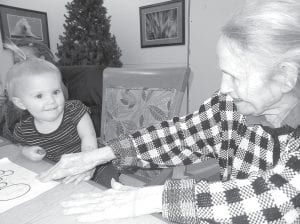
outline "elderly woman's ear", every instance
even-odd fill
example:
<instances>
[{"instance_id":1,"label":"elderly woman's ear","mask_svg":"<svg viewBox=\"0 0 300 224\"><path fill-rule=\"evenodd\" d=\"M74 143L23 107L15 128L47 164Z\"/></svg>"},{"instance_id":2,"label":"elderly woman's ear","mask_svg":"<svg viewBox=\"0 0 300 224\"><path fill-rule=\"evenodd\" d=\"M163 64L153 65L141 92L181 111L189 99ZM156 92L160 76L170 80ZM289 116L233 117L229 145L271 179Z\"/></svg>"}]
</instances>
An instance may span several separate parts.
<instances>
[{"instance_id":1,"label":"elderly woman's ear","mask_svg":"<svg viewBox=\"0 0 300 224\"><path fill-rule=\"evenodd\" d=\"M295 86L297 82L299 69L297 64L293 62L282 62L279 64L279 68L278 71L273 78L280 84L282 92L285 93L289 92L294 89Z\"/></svg>"}]
</instances>

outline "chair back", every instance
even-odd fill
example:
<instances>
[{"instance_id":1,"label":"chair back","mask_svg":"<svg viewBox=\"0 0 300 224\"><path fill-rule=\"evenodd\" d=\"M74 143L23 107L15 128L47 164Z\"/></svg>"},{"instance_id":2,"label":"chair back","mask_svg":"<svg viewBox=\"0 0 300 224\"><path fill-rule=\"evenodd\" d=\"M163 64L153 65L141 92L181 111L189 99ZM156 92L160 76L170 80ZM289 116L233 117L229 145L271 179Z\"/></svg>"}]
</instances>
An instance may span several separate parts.
<instances>
[{"instance_id":1,"label":"chair back","mask_svg":"<svg viewBox=\"0 0 300 224\"><path fill-rule=\"evenodd\" d=\"M108 67L103 72L103 92L102 107L101 130L101 138L106 142L123 134L130 134L142 128L179 115L184 95L187 87L187 83L189 79L190 69L185 67L157 68L146 69L136 68L112 68ZM199 179L204 178L210 180L214 180L218 178L218 165L214 162L206 161L199 164L188 166L186 171L186 166L181 166L172 168L147 170L138 168L130 170L122 171L119 179L122 184L134 186L159 185L164 183L167 178L183 178L187 176L195 177Z\"/></svg>"},{"instance_id":2,"label":"chair back","mask_svg":"<svg viewBox=\"0 0 300 224\"><path fill-rule=\"evenodd\" d=\"M190 72L189 68L185 67L155 68L114 68L108 67L103 72L103 90L102 107L101 130L101 139L105 142L117 137L122 134L129 134L155 123L172 118L179 115L183 99L185 93Z\"/></svg>"}]
</instances>

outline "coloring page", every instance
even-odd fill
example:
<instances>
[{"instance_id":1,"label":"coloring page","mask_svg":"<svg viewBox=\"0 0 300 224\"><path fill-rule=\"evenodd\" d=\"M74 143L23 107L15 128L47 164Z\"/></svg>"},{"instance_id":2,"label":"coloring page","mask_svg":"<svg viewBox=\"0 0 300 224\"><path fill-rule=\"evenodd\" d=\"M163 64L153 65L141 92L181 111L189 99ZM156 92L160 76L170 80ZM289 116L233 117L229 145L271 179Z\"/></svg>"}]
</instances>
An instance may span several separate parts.
<instances>
[{"instance_id":1,"label":"coloring page","mask_svg":"<svg viewBox=\"0 0 300 224\"><path fill-rule=\"evenodd\" d=\"M41 182L36 178L37 174L12 162L8 158L0 159L0 213L2 213L9 209L34 198L39 195L51 189L60 183L54 181L45 183Z\"/></svg>"}]
</instances>

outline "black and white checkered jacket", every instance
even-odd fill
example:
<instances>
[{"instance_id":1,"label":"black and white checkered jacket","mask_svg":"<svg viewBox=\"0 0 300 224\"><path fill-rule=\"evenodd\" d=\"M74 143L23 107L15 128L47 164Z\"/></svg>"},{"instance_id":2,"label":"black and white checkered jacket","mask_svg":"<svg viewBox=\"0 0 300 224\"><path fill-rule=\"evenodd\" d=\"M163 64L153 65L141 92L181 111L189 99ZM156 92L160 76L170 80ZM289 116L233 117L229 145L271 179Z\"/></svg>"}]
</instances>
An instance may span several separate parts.
<instances>
[{"instance_id":1,"label":"black and white checkered jacket","mask_svg":"<svg viewBox=\"0 0 300 224\"><path fill-rule=\"evenodd\" d=\"M220 167L220 177L221 181L212 183L205 181L197 182L193 179L175 180L168 180L165 184L165 189L163 195L163 216L172 221L182 223L231 223L240 224L249 223L253 224L268 223L300 223L300 141L298 129L288 128L275 136L269 132L262 125L247 125L245 117L236 111L236 107L229 96L216 93L202 104L199 110L188 116L177 118L152 126L128 136L122 136L119 140L115 140L110 143L118 158L117 162L120 167L134 166L147 167L164 167L201 162L209 157L218 159ZM279 150L276 159L275 141L277 141Z\"/></svg>"}]
</instances>

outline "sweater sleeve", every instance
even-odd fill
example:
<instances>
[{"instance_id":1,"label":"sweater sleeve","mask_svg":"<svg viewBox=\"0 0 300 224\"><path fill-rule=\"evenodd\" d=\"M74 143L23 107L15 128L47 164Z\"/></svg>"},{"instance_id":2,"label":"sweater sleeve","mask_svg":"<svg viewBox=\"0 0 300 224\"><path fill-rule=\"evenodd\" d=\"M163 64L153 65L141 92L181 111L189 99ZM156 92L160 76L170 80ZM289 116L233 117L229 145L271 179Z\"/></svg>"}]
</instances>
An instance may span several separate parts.
<instances>
[{"instance_id":1,"label":"sweater sleeve","mask_svg":"<svg viewBox=\"0 0 300 224\"><path fill-rule=\"evenodd\" d=\"M131 135L122 136L118 139L110 141L109 144L114 151L118 159L114 162L121 168L131 166L135 166L147 168L161 168L179 165L187 165L193 163L201 162L208 157L213 158L217 158L225 132L233 122L235 109L232 99L227 96L217 93L207 100L200 106L199 110L189 115L181 117L176 117L172 119L149 127L136 132ZM226 135L226 138L231 137Z\"/></svg>"},{"instance_id":2,"label":"sweater sleeve","mask_svg":"<svg viewBox=\"0 0 300 224\"><path fill-rule=\"evenodd\" d=\"M163 195L163 217L171 221L182 223L199 223L203 221L208 221L208 223L248 223L252 224L261 223L300 223L300 214L299 210L300 206L300 161L299 142L297 148L293 148L293 143L290 143L288 151L291 153L284 153L276 166L272 169L263 173L254 172L246 179L234 179L224 182L219 182L209 183L205 181L201 181L197 183L193 179L183 180L169 180L165 183L165 187Z\"/></svg>"}]
</instances>

